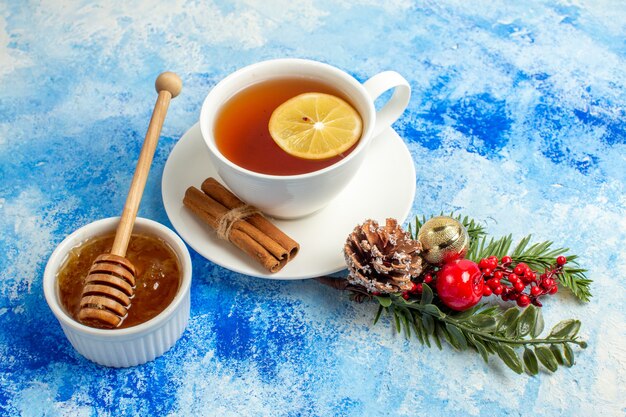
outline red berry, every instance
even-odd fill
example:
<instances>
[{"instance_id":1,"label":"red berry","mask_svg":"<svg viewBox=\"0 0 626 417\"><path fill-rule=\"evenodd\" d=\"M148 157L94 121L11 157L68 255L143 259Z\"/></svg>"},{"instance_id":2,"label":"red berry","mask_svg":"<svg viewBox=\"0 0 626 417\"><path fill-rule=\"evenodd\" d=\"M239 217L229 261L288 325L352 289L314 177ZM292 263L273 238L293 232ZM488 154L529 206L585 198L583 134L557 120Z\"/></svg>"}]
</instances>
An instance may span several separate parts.
<instances>
[{"instance_id":1,"label":"red berry","mask_svg":"<svg viewBox=\"0 0 626 417\"><path fill-rule=\"evenodd\" d=\"M491 276L492 274L492 269L488 267L489 268L484 268L482 271L485 276Z\"/></svg>"},{"instance_id":2,"label":"red berry","mask_svg":"<svg viewBox=\"0 0 626 417\"><path fill-rule=\"evenodd\" d=\"M404 292L403 291L402 296L405 300L408 300L409 298L409 294L408 292Z\"/></svg>"},{"instance_id":3,"label":"red berry","mask_svg":"<svg viewBox=\"0 0 626 417\"><path fill-rule=\"evenodd\" d=\"M521 307L527 307L530 303L531 300L530 299L527 295L523 294L517 298L517 305Z\"/></svg>"},{"instance_id":4,"label":"red berry","mask_svg":"<svg viewBox=\"0 0 626 417\"><path fill-rule=\"evenodd\" d=\"M517 292L522 292L524 290L525 286L525 284L519 281L514 284L514 287Z\"/></svg>"},{"instance_id":5,"label":"red berry","mask_svg":"<svg viewBox=\"0 0 626 417\"><path fill-rule=\"evenodd\" d=\"M417 285L419 285L414 282L412 282L411 285L412 285L410 289L408 291L409 293L413 293L417 292Z\"/></svg>"},{"instance_id":6,"label":"red berry","mask_svg":"<svg viewBox=\"0 0 626 417\"><path fill-rule=\"evenodd\" d=\"M418 293L422 293L423 289L423 285L421 283L417 283L419 284L416 284L416 292Z\"/></svg>"},{"instance_id":7,"label":"red berry","mask_svg":"<svg viewBox=\"0 0 626 417\"><path fill-rule=\"evenodd\" d=\"M490 264L488 260L489 259L484 258L482 259L481 259L478 265L480 269L490 268Z\"/></svg>"},{"instance_id":8,"label":"red berry","mask_svg":"<svg viewBox=\"0 0 626 417\"><path fill-rule=\"evenodd\" d=\"M541 283L542 287L546 288L547 289L551 288L554 284L554 280L549 278L547 278L541 281L543 282Z\"/></svg>"},{"instance_id":9,"label":"red berry","mask_svg":"<svg viewBox=\"0 0 626 417\"><path fill-rule=\"evenodd\" d=\"M519 278L518 275L514 274L510 274L508 277L508 279L511 284L515 284L515 283L519 282Z\"/></svg>"},{"instance_id":10,"label":"red berry","mask_svg":"<svg viewBox=\"0 0 626 417\"><path fill-rule=\"evenodd\" d=\"M558 287L555 285L547 292L552 295L558 292Z\"/></svg>"},{"instance_id":11,"label":"red berry","mask_svg":"<svg viewBox=\"0 0 626 417\"><path fill-rule=\"evenodd\" d=\"M530 291L532 296L536 297L542 294L543 292L540 287L536 286L533 286Z\"/></svg>"},{"instance_id":12,"label":"red berry","mask_svg":"<svg viewBox=\"0 0 626 417\"><path fill-rule=\"evenodd\" d=\"M499 270L498 270L494 272L493 275L494 278L501 279L503 278L503 272Z\"/></svg>"},{"instance_id":13,"label":"red berry","mask_svg":"<svg viewBox=\"0 0 626 417\"><path fill-rule=\"evenodd\" d=\"M527 270L524 275L525 279L529 282L535 281L536 279L536 273L534 273L533 271Z\"/></svg>"},{"instance_id":14,"label":"red berry","mask_svg":"<svg viewBox=\"0 0 626 417\"><path fill-rule=\"evenodd\" d=\"M423 282L427 284L431 283L433 279L431 275L430 274L426 274L428 275L425 275Z\"/></svg>"},{"instance_id":15,"label":"red berry","mask_svg":"<svg viewBox=\"0 0 626 417\"><path fill-rule=\"evenodd\" d=\"M483 296L485 296L487 297L492 295L492 290L489 286L485 285L483 288Z\"/></svg>"},{"instance_id":16,"label":"red berry","mask_svg":"<svg viewBox=\"0 0 626 417\"><path fill-rule=\"evenodd\" d=\"M503 293L504 289L505 288L501 285L499 284L494 287L492 287L492 290L494 294L499 295Z\"/></svg>"},{"instance_id":17,"label":"red berry","mask_svg":"<svg viewBox=\"0 0 626 417\"><path fill-rule=\"evenodd\" d=\"M504 264L508 264L512 262L512 258L509 256L503 256L501 259L501 263Z\"/></svg>"},{"instance_id":18,"label":"red berry","mask_svg":"<svg viewBox=\"0 0 626 417\"><path fill-rule=\"evenodd\" d=\"M436 287L439 297L444 304L450 308L457 311L463 311L477 304L483 296L484 281L478 265L470 260L464 259L458 259L453 261L446 263L437 274Z\"/></svg>"},{"instance_id":19,"label":"red berry","mask_svg":"<svg viewBox=\"0 0 626 417\"><path fill-rule=\"evenodd\" d=\"M558 256L556 259L556 261L557 265L562 266L566 264L567 262L567 258L564 256Z\"/></svg>"},{"instance_id":20,"label":"red berry","mask_svg":"<svg viewBox=\"0 0 626 417\"><path fill-rule=\"evenodd\" d=\"M518 264L513 270L514 273L518 275L523 275L525 271L525 269L522 264Z\"/></svg>"},{"instance_id":21,"label":"red berry","mask_svg":"<svg viewBox=\"0 0 626 417\"><path fill-rule=\"evenodd\" d=\"M496 286L500 285L500 280L496 278L493 278L487 281L487 285L493 290Z\"/></svg>"}]
</instances>

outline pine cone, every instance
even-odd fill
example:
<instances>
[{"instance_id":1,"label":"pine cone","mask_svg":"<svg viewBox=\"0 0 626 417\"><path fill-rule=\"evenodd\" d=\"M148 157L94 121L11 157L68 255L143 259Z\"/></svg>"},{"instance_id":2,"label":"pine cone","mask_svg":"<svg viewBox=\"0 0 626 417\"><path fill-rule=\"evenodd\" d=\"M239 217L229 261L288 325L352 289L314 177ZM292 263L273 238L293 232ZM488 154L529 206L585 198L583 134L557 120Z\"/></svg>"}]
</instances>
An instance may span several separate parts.
<instances>
[{"instance_id":1,"label":"pine cone","mask_svg":"<svg viewBox=\"0 0 626 417\"><path fill-rule=\"evenodd\" d=\"M411 278L419 275L422 271L421 246L420 242L412 239L397 223L396 219L387 219L385 227L379 226L375 220L367 220L362 225L358 225L348 237L344 249L344 254L349 271L348 282L365 287L369 292L396 293L410 290L412 286Z\"/></svg>"}]
</instances>

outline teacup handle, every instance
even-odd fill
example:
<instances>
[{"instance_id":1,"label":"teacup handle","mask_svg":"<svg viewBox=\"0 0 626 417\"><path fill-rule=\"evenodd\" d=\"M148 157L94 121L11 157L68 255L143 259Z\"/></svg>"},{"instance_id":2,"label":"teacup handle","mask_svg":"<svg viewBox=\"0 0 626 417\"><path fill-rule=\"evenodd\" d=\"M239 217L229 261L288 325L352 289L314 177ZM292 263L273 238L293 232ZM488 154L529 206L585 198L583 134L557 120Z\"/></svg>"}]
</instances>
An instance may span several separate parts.
<instances>
[{"instance_id":1,"label":"teacup handle","mask_svg":"<svg viewBox=\"0 0 626 417\"><path fill-rule=\"evenodd\" d=\"M407 107L410 99L411 91L409 83L398 73L394 71L386 71L375 75L369 79L363 84L366 90L374 101L386 91L395 88L391 97L387 102L376 114L376 120L373 135L375 137L397 120Z\"/></svg>"}]
</instances>

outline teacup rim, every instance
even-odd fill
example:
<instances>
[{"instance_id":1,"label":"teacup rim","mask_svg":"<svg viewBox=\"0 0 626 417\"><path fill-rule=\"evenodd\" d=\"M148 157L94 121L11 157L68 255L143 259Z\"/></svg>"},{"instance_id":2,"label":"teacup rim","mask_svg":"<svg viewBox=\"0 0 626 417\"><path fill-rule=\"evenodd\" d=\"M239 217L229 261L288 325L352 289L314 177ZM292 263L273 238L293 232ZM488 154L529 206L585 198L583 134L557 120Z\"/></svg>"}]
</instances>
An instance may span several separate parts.
<instances>
[{"instance_id":1,"label":"teacup rim","mask_svg":"<svg viewBox=\"0 0 626 417\"><path fill-rule=\"evenodd\" d=\"M253 63L240 68L226 76L211 88L204 100L201 109L199 123L202 137L211 154L223 163L238 172L261 180L284 181L290 181L319 176L331 171L335 171L359 155L366 148L373 138L376 111L373 101L362 83L345 71L328 63L304 58L276 58ZM214 142L207 126L208 121L206 116L211 103L212 93L243 74L254 71L262 66L275 65L287 65L290 64L302 64L319 66L349 81L362 96L370 99L364 101L369 113L374 116L373 123L368 123L367 128L362 134L355 149L344 158L331 165L321 169L301 174L285 175L276 175L257 172L240 166L232 162L221 153Z\"/></svg>"}]
</instances>

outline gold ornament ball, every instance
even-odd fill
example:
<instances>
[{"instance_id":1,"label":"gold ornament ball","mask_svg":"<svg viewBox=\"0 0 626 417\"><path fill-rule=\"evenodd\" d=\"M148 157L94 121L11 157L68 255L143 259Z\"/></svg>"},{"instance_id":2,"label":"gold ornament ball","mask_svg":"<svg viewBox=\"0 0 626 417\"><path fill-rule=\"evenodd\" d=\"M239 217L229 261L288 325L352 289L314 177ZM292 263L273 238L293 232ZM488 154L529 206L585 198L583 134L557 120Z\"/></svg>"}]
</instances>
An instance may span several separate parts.
<instances>
[{"instance_id":1,"label":"gold ornament ball","mask_svg":"<svg viewBox=\"0 0 626 417\"><path fill-rule=\"evenodd\" d=\"M441 264L456 259L463 258L467 252L470 242L469 235L462 223L455 219L447 216L438 216L432 218L423 224L418 233L417 238L422 245L422 256L428 263L435 264Z\"/></svg>"}]
</instances>

